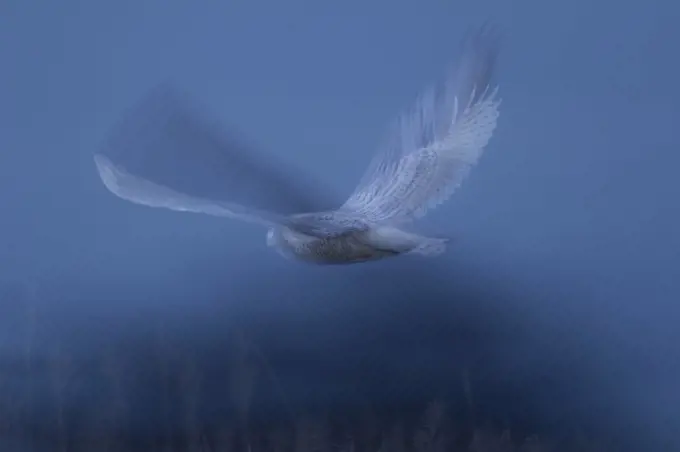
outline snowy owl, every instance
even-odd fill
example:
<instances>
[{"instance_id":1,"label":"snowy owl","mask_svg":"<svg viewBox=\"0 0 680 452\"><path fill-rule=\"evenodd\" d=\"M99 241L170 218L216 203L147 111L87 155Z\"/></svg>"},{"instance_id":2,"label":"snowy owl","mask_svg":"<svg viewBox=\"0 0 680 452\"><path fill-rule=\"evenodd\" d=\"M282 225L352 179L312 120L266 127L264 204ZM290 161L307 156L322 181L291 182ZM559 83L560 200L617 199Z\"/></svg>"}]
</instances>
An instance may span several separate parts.
<instances>
[{"instance_id":1,"label":"snowy owl","mask_svg":"<svg viewBox=\"0 0 680 452\"><path fill-rule=\"evenodd\" d=\"M259 224L267 228L266 243L284 256L316 264L343 264L365 262L403 254L437 255L445 251L447 239L428 237L407 231L404 227L447 199L459 186L473 165L477 163L496 127L500 103L497 86L490 86L498 49L498 37L493 29L484 26L464 38L458 60L443 83L428 89L419 96L414 106L398 117L382 148L377 152L355 190L345 201L327 209L315 210L308 204L301 203L299 212L285 212L275 209L261 209L244 203L191 195L185 191L135 173L105 152L95 153L94 159L100 178L107 189L120 198L142 205L234 218ZM203 123L166 99L165 108L174 109L175 121L161 132L165 139L187 152L199 153L211 146L220 148L241 165L237 171L242 178L247 177L250 185L267 190L274 197L293 197L293 180L278 178L276 182L253 162L245 163L249 157L229 147ZM130 124L118 134L131 142ZM186 143L179 143L174 137L184 137ZM143 140L137 140L137 145L147 146ZM136 124L137 129L143 130L144 124ZM128 144L117 144L122 149Z\"/></svg>"}]
</instances>

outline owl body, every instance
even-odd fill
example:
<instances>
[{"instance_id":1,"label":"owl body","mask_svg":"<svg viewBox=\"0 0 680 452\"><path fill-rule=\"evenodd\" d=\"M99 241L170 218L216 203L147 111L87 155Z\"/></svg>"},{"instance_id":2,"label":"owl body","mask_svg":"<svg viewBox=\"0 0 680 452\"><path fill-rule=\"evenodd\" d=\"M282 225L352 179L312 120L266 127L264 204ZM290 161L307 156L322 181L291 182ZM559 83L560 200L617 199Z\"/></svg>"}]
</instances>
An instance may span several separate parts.
<instances>
[{"instance_id":1,"label":"owl body","mask_svg":"<svg viewBox=\"0 0 680 452\"><path fill-rule=\"evenodd\" d=\"M261 159L234 143L216 130L212 121L195 113L173 92L162 91L149 97L116 131L105 151L93 157L102 181L112 193L123 199L146 206L232 218L267 227L267 244L284 256L316 264L345 264L372 261L405 254L438 255L446 249L446 239L425 237L405 230L407 226L444 202L458 189L470 171L479 161L496 128L501 100L498 96L498 88L491 85L499 43L495 29L484 26L465 39L457 62L442 85L433 86L422 93L411 108L399 115L353 192L342 203L315 202L324 190L302 186L276 161ZM179 159L176 168L197 160L210 169L209 174L226 171L219 179L228 193L247 199L259 193L260 202L243 203L231 198L210 199L194 195L150 177L129 170L105 154L130 153L142 153L136 159L146 160L146 152L166 152Z\"/></svg>"},{"instance_id":2,"label":"owl body","mask_svg":"<svg viewBox=\"0 0 680 452\"><path fill-rule=\"evenodd\" d=\"M350 232L333 237L320 238L302 233L286 227L278 227L269 229L267 236L267 245L274 248L284 257L321 265L329 265L348 264L373 261L408 253L415 253L425 255L435 255L444 251L447 239L431 238L422 236L391 227L370 228L358 231Z\"/></svg>"}]
</instances>

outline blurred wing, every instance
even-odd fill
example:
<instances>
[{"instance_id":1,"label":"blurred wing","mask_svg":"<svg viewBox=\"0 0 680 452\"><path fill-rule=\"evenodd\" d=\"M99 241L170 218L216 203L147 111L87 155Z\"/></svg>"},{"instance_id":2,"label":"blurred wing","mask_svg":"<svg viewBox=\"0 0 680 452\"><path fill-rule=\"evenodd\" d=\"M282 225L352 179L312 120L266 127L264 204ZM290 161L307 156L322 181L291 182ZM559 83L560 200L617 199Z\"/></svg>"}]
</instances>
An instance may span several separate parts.
<instances>
[{"instance_id":1,"label":"blurred wing","mask_svg":"<svg viewBox=\"0 0 680 452\"><path fill-rule=\"evenodd\" d=\"M398 118L394 133L384 148L376 155L360 183L341 209L359 214L372 223L407 221L424 215L426 211L446 200L460 185L472 166L477 163L496 126L500 101L496 97L497 89L490 89L490 83L496 60L498 43L497 34L485 26L465 39L461 56L454 71L442 90L429 89L421 96L411 111Z\"/></svg>"},{"instance_id":2,"label":"blurred wing","mask_svg":"<svg viewBox=\"0 0 680 452\"><path fill-rule=\"evenodd\" d=\"M124 115L121 121L116 124L104 146L98 153L119 168L123 168L128 175L197 199L211 199L226 205L240 205L284 215L328 209L341 204L325 198L323 188L273 156L259 152L236 132L226 129L179 91L167 84L153 90Z\"/></svg>"},{"instance_id":3,"label":"blurred wing","mask_svg":"<svg viewBox=\"0 0 680 452\"><path fill-rule=\"evenodd\" d=\"M287 216L248 207L238 204L196 197L188 195L131 174L101 154L96 154L94 159L100 178L107 189L120 198L133 203L158 208L164 208L176 211L198 213L221 217L227 217L268 226L283 225L308 235L323 238L339 237L364 228L365 224L354 218L331 211Z\"/></svg>"},{"instance_id":4,"label":"blurred wing","mask_svg":"<svg viewBox=\"0 0 680 452\"><path fill-rule=\"evenodd\" d=\"M107 189L117 196L130 202L151 207L171 209L177 211L200 213L216 216L238 219L270 226L285 221L285 218L269 213L252 209L236 204L194 197L175 191L169 188L135 176L129 173L121 167L115 165L105 156L99 154L94 157L95 163L101 179Z\"/></svg>"}]
</instances>

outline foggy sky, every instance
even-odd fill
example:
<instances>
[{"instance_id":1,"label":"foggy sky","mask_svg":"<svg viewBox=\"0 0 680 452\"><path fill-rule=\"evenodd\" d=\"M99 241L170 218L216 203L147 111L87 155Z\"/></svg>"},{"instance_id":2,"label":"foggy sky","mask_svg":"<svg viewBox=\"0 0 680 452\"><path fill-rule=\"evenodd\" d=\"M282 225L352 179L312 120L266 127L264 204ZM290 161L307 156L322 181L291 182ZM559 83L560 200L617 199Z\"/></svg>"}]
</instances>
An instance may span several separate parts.
<instances>
[{"instance_id":1,"label":"foggy sky","mask_svg":"<svg viewBox=\"0 0 680 452\"><path fill-rule=\"evenodd\" d=\"M86 359L89 346L110 336L132 341L154 317L166 317L179 336L205 344L220 340L224 324L244 325L264 345L303 355L309 347L374 352L379 368L438 347L429 375L436 375L442 354L465 355L465 347L454 345L458 333L482 346L467 353L494 380L531 386L537 368L547 368L568 382L559 386L579 393L576 413L603 413L658 438L680 428L680 328L680 244L676 232L680 229L677 126L680 115L680 69L676 55L678 7L670 1L636 2L447 1L348 1L323 4L304 1L84 2L68 0L56 3L5 2L0 8L0 267L2 280L40 280L53 334ZM490 17L502 26L504 37L496 79L503 99L498 127L480 163L452 199L428 216L426 227L455 236L448 254L434 261L411 258L350 267L317 268L285 261L265 246L265 231L228 220L150 209L123 202L106 191L97 176L92 157L121 113L157 83L168 80L179 84L229 127L234 127L270 153L319 179L333 192L350 194L391 121L426 85L442 76L465 30ZM397 340L408 333L422 342L413 351ZM426 358L418 370L428 376ZM404 275L395 287L391 274Z\"/></svg>"}]
</instances>

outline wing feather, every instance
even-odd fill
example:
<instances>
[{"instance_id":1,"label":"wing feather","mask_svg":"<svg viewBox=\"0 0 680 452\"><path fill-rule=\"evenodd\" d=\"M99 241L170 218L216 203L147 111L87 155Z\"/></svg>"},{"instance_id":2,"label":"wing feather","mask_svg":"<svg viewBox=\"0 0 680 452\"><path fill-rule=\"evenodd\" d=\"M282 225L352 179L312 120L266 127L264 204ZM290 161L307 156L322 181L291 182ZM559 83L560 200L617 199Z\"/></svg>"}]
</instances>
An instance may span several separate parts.
<instances>
[{"instance_id":1,"label":"wing feather","mask_svg":"<svg viewBox=\"0 0 680 452\"><path fill-rule=\"evenodd\" d=\"M149 92L124 113L111 130L98 153L136 177L196 198L219 200L285 215L329 209L339 204L334 196L327 196L326 187L275 155L261 150L239 132L222 124L204 107L189 98L186 93L169 84L161 84Z\"/></svg>"},{"instance_id":2,"label":"wing feather","mask_svg":"<svg viewBox=\"0 0 680 452\"><path fill-rule=\"evenodd\" d=\"M94 159L100 177L105 187L112 193L120 198L133 203L149 207L160 208L183 212L198 213L235 219L258 224L269 227L278 226L285 226L311 236L325 239L342 236L367 227L356 216L344 215L335 211L290 215L282 215L233 203L193 196L174 190L168 187L134 175L102 154L95 154Z\"/></svg>"},{"instance_id":3,"label":"wing feather","mask_svg":"<svg viewBox=\"0 0 680 452\"><path fill-rule=\"evenodd\" d=\"M498 40L494 29L484 26L465 40L461 57L443 89L430 88L421 95L412 110L399 117L392 133L384 148L376 155L358 186L340 210L361 214L370 223L400 222L408 221L423 215L430 209L449 198L479 159L497 124L500 101L497 97L498 88L491 88L490 83L496 61Z\"/></svg>"},{"instance_id":4,"label":"wing feather","mask_svg":"<svg viewBox=\"0 0 680 452\"><path fill-rule=\"evenodd\" d=\"M108 190L122 199L145 206L231 218L269 226L284 225L322 238L344 233L343 226L334 223L326 209L337 204L324 194L324 189L282 162L270 156L260 155L233 132L225 134L213 119L189 102L185 95L170 85L164 84L153 90L132 108L114 128L100 152L93 156L100 178Z\"/></svg>"},{"instance_id":5,"label":"wing feather","mask_svg":"<svg viewBox=\"0 0 680 452\"><path fill-rule=\"evenodd\" d=\"M106 188L115 195L130 202L150 207L170 209L176 211L199 213L222 217L227 217L269 226L280 224L286 221L285 217L275 214L247 207L234 203L205 199L188 195L171 189L167 187L136 176L128 172L123 168L114 164L111 160L100 154L95 154L94 160L101 179Z\"/></svg>"}]
</instances>

